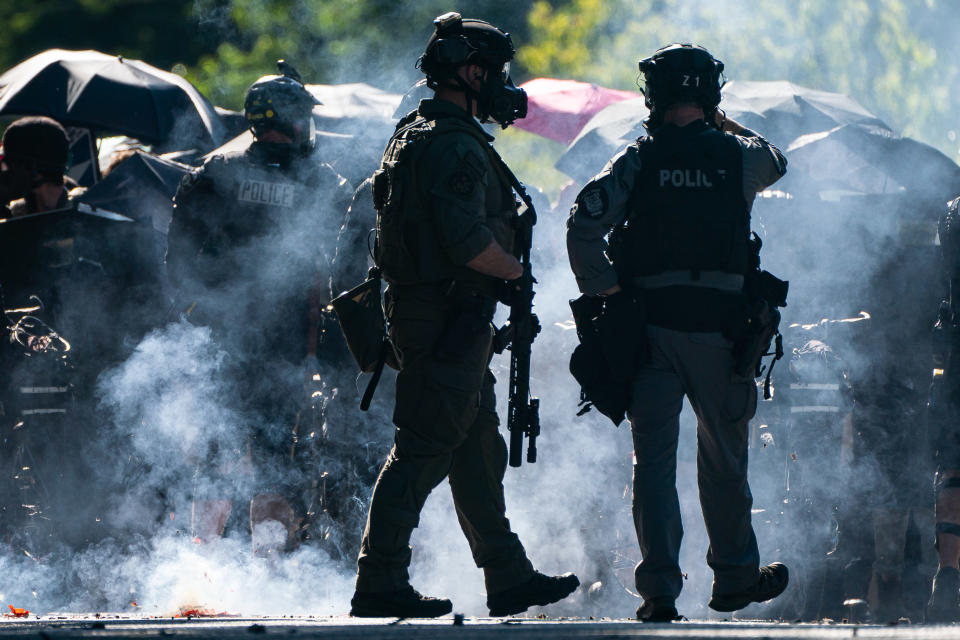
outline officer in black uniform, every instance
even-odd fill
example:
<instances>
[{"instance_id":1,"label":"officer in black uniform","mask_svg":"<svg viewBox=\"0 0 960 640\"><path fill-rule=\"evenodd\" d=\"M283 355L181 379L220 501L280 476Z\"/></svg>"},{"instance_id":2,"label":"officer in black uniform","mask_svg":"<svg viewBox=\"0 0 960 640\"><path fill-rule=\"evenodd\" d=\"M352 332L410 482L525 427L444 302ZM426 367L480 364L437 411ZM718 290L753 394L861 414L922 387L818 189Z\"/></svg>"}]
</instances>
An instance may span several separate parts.
<instances>
[{"instance_id":1,"label":"officer in black uniform","mask_svg":"<svg viewBox=\"0 0 960 640\"><path fill-rule=\"evenodd\" d=\"M949 203L939 222L939 230L944 278L948 284L948 298L941 303L935 331L934 367L929 410L931 444L937 457L935 527L939 563L927 609L927 622L952 622L960 620L960 571L957 566L960 561L960 429L955 425L960 412L960 373L957 369L960 362L960 316L956 294L960 293L960 197Z\"/></svg>"},{"instance_id":2,"label":"officer in black uniform","mask_svg":"<svg viewBox=\"0 0 960 640\"><path fill-rule=\"evenodd\" d=\"M451 612L451 600L421 596L409 583L410 539L427 496L444 478L448 478L457 515L478 567L483 568L490 615L511 615L567 597L580 583L572 573L553 578L536 572L505 515L503 479L507 461L506 445L498 429L493 377L488 368L492 344L492 319L504 281L519 278L524 270L512 254L517 207L507 169L476 117L506 126L526 113L526 95L511 82L506 67L515 52L509 35L481 20L463 20L457 12L440 16L419 64L436 96L400 120L372 183L377 212L377 261L389 286L385 295L391 340L401 365L396 384L395 443L375 486L360 552L351 615L365 617L434 617Z\"/></svg>"},{"instance_id":3,"label":"officer in black uniform","mask_svg":"<svg viewBox=\"0 0 960 640\"><path fill-rule=\"evenodd\" d=\"M700 46L673 43L639 63L650 118L645 124L649 133L619 154L579 194L568 221L567 244L572 268L582 293L607 297L607 308L624 308L623 298L633 297L646 307L648 356L641 359L633 379L629 413L635 445L634 514L643 559L636 568L636 585L644 601L637 614L641 620L670 620L677 616L674 603L684 582L678 562L682 528L675 478L679 417L686 394L698 418L698 476L702 507L710 542L707 560L715 574L710 608L729 612L780 595L787 585L787 567L778 563L760 568L757 544L751 524L752 498L747 481L748 422L756 410L756 388L752 379L733 380L734 357L732 336L741 336L746 318L745 276L750 268L750 211L755 194L783 176L787 162L775 146L718 112L723 65ZM623 329L624 345L642 327ZM616 226L607 254L606 235Z\"/></svg>"},{"instance_id":4,"label":"officer in black uniform","mask_svg":"<svg viewBox=\"0 0 960 640\"><path fill-rule=\"evenodd\" d=\"M330 267L337 233L352 192L346 180L320 159L315 143L312 109L318 103L288 64L279 62L283 74L260 77L247 92L243 109L255 139L246 150L211 157L195 172L185 176L174 199L174 211L168 234L167 269L172 284L179 289L176 305L193 323L211 326L219 343L228 353L227 380L236 394L248 431L255 477L251 490L256 496L251 506L251 527L263 520L276 520L286 525L291 546L300 515L288 504L292 494L301 491L306 470L292 468L289 461L294 427L301 409L305 379L317 372L317 302L330 300ZM221 534L231 507L230 491L240 480L220 478L221 488L194 497L194 530L198 538L211 538Z\"/></svg>"}]
</instances>

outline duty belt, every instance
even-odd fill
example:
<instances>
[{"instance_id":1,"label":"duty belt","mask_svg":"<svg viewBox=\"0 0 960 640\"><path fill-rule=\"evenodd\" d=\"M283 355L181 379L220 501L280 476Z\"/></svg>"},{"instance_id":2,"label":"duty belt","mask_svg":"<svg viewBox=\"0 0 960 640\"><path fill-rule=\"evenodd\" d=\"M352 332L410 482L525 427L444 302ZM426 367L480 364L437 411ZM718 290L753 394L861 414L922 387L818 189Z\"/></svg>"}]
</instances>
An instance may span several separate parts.
<instances>
[{"instance_id":1,"label":"duty belt","mask_svg":"<svg viewBox=\"0 0 960 640\"><path fill-rule=\"evenodd\" d=\"M704 271L696 272L686 270L682 271L668 271L650 276L639 276L634 278L634 283L641 289L653 289L674 286L692 286L709 288L728 291L742 291L744 283L744 275L717 271Z\"/></svg>"}]
</instances>

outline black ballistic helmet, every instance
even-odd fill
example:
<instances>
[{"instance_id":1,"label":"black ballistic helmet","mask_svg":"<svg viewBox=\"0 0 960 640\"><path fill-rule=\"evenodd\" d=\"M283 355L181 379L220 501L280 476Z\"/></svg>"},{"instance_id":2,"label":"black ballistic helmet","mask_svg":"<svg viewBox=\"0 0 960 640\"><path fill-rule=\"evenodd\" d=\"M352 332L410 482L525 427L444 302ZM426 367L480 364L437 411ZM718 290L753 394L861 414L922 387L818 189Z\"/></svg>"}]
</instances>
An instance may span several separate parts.
<instances>
[{"instance_id":1,"label":"black ballistic helmet","mask_svg":"<svg viewBox=\"0 0 960 640\"><path fill-rule=\"evenodd\" d=\"M5 131L2 138L3 154L4 160L9 164L17 164L42 174L62 175L67 168L68 160L68 138L65 130L57 121L45 116L22 117L10 124Z\"/></svg>"},{"instance_id":2,"label":"black ballistic helmet","mask_svg":"<svg viewBox=\"0 0 960 640\"><path fill-rule=\"evenodd\" d=\"M305 87L296 71L285 61L279 59L277 66L282 75L273 75L263 76L253 83L247 92L244 103L244 114L250 128L256 137L261 135L264 130L273 129L298 141L313 146L313 125L312 110L314 106L321 104Z\"/></svg>"},{"instance_id":3,"label":"black ballistic helmet","mask_svg":"<svg viewBox=\"0 0 960 640\"><path fill-rule=\"evenodd\" d=\"M432 90L451 82L466 93L469 100L476 102L478 115L481 121L493 120L506 127L517 119L525 117L527 112L527 97L525 91L516 87L510 77L508 63L514 58L515 50L510 35L487 22L476 19L463 19L459 13L449 12L434 19L435 30L416 64L427 77L427 84ZM474 91L457 73L457 69L466 64L476 64L489 71L480 92Z\"/></svg>"},{"instance_id":4,"label":"black ballistic helmet","mask_svg":"<svg viewBox=\"0 0 960 640\"><path fill-rule=\"evenodd\" d=\"M651 56L639 61L639 68L644 80L642 90L645 97L645 103L651 114L651 120L655 120L666 109L674 104L690 102L701 105L709 122L721 100L721 89L724 83L722 73L725 65L712 56L705 48L690 44L674 43L659 49Z\"/></svg>"}]
</instances>

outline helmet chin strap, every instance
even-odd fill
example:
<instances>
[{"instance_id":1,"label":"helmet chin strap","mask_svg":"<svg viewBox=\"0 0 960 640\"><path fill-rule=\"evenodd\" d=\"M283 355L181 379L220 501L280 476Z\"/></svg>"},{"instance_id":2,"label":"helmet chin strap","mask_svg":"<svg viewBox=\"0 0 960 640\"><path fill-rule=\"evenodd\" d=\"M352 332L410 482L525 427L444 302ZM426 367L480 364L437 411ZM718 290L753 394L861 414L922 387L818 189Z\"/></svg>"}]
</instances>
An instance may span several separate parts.
<instances>
[{"instance_id":1,"label":"helmet chin strap","mask_svg":"<svg viewBox=\"0 0 960 640\"><path fill-rule=\"evenodd\" d=\"M456 86L447 85L448 88L461 90L464 92L466 100L466 110L471 115L480 116L479 109L480 100L482 96L481 93L472 88L469 83L464 80L458 73L454 73L451 77ZM474 102L477 106L477 114L474 113Z\"/></svg>"}]
</instances>

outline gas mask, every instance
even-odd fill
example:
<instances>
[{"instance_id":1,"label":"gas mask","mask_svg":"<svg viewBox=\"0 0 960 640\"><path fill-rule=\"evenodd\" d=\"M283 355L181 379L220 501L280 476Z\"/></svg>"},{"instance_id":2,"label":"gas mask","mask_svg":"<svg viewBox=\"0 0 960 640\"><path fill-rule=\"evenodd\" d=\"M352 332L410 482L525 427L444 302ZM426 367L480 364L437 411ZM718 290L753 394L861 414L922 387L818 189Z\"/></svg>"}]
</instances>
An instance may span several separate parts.
<instances>
[{"instance_id":1,"label":"gas mask","mask_svg":"<svg viewBox=\"0 0 960 640\"><path fill-rule=\"evenodd\" d=\"M505 63L503 70L498 74L489 70L479 93L476 98L477 102L478 118L482 121L491 120L499 124L505 129L516 120L526 117L527 111L527 95L525 91L515 86L509 74L509 63Z\"/></svg>"}]
</instances>

